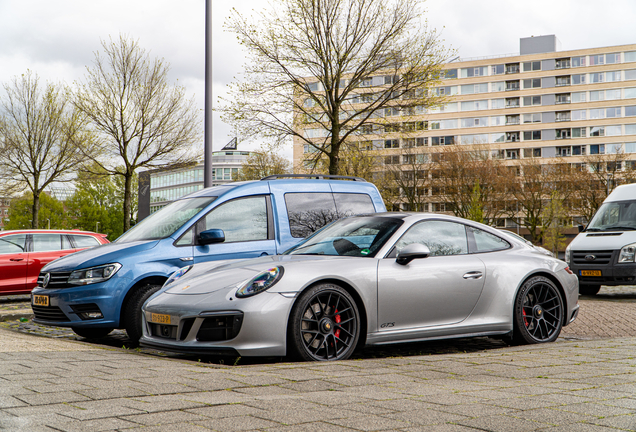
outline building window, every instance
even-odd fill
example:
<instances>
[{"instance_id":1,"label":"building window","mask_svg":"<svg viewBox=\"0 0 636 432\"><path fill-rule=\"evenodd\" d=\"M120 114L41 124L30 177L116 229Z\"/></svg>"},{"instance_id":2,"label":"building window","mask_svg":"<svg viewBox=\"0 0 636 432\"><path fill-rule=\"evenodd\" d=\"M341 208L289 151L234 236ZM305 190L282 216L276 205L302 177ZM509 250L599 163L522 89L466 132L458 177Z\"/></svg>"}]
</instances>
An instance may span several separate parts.
<instances>
[{"instance_id":1,"label":"building window","mask_svg":"<svg viewBox=\"0 0 636 432\"><path fill-rule=\"evenodd\" d=\"M503 82L495 82L491 83L491 92L500 92L505 91L505 82L501 81Z\"/></svg>"},{"instance_id":2,"label":"building window","mask_svg":"<svg viewBox=\"0 0 636 432\"><path fill-rule=\"evenodd\" d=\"M542 154L541 149L542 148L528 148L524 149L524 157L527 158L540 158Z\"/></svg>"},{"instance_id":3,"label":"building window","mask_svg":"<svg viewBox=\"0 0 636 432\"><path fill-rule=\"evenodd\" d=\"M605 63L605 57L604 53L599 55L593 55L589 56L589 66L600 65L606 64Z\"/></svg>"},{"instance_id":4,"label":"building window","mask_svg":"<svg viewBox=\"0 0 636 432\"><path fill-rule=\"evenodd\" d=\"M524 106L526 106L541 105L542 101L541 96L527 96L523 97L523 102Z\"/></svg>"},{"instance_id":5,"label":"building window","mask_svg":"<svg viewBox=\"0 0 636 432\"><path fill-rule=\"evenodd\" d=\"M575 110L571 111L571 117L572 121L586 120L587 116L587 111L585 110Z\"/></svg>"},{"instance_id":6,"label":"building window","mask_svg":"<svg viewBox=\"0 0 636 432\"><path fill-rule=\"evenodd\" d=\"M519 149L507 149L506 152L506 159L518 159L519 157Z\"/></svg>"},{"instance_id":7,"label":"building window","mask_svg":"<svg viewBox=\"0 0 636 432\"><path fill-rule=\"evenodd\" d=\"M463 78L485 76L487 75L487 67L474 67L470 68L464 68L460 70L461 76L461 78Z\"/></svg>"},{"instance_id":8,"label":"building window","mask_svg":"<svg viewBox=\"0 0 636 432\"><path fill-rule=\"evenodd\" d=\"M505 65L505 73L508 74L513 74L518 73L520 72L519 63L511 63Z\"/></svg>"},{"instance_id":9,"label":"building window","mask_svg":"<svg viewBox=\"0 0 636 432\"><path fill-rule=\"evenodd\" d=\"M400 155L393 155L389 156L385 156L384 160L384 164L387 165L401 164L400 163Z\"/></svg>"},{"instance_id":10,"label":"building window","mask_svg":"<svg viewBox=\"0 0 636 432\"><path fill-rule=\"evenodd\" d=\"M495 65L491 66L491 75L497 75L504 74L505 72L505 66L502 64L498 65ZM636 59L634 60L635 62L636 60ZM634 52L635 53L636 55L636 52Z\"/></svg>"},{"instance_id":11,"label":"building window","mask_svg":"<svg viewBox=\"0 0 636 432\"><path fill-rule=\"evenodd\" d=\"M636 51L631 51L633 52L625 52L624 62L632 62L636 61Z\"/></svg>"},{"instance_id":12,"label":"building window","mask_svg":"<svg viewBox=\"0 0 636 432\"><path fill-rule=\"evenodd\" d=\"M468 94L487 93L488 91L488 83L483 83L479 84L474 84L462 85L461 88L461 95Z\"/></svg>"},{"instance_id":13,"label":"building window","mask_svg":"<svg viewBox=\"0 0 636 432\"><path fill-rule=\"evenodd\" d=\"M586 65L586 57L584 56L580 56L582 57L573 57L571 60L572 67L585 67Z\"/></svg>"},{"instance_id":14,"label":"building window","mask_svg":"<svg viewBox=\"0 0 636 432\"><path fill-rule=\"evenodd\" d=\"M605 145L603 144L599 144L595 145L590 145L590 152L588 152L592 155L597 154L604 154L605 152Z\"/></svg>"},{"instance_id":15,"label":"building window","mask_svg":"<svg viewBox=\"0 0 636 432\"><path fill-rule=\"evenodd\" d=\"M570 111L562 111L560 112L556 112L556 119L555 117L556 122L566 121L570 121L571 119Z\"/></svg>"},{"instance_id":16,"label":"building window","mask_svg":"<svg viewBox=\"0 0 636 432\"><path fill-rule=\"evenodd\" d=\"M567 146L563 147L557 147L556 149L556 153L558 157L568 157L572 155L571 152L571 148L570 146Z\"/></svg>"},{"instance_id":17,"label":"building window","mask_svg":"<svg viewBox=\"0 0 636 432\"><path fill-rule=\"evenodd\" d=\"M586 146L572 146L572 155L574 156L585 155L586 153Z\"/></svg>"},{"instance_id":18,"label":"building window","mask_svg":"<svg viewBox=\"0 0 636 432\"><path fill-rule=\"evenodd\" d=\"M575 92L577 93L572 93L572 103L575 103L586 102L586 92Z\"/></svg>"},{"instance_id":19,"label":"building window","mask_svg":"<svg viewBox=\"0 0 636 432\"><path fill-rule=\"evenodd\" d=\"M605 111L605 117L608 118L612 118L621 117L621 107L614 107L610 108L606 108Z\"/></svg>"},{"instance_id":20,"label":"building window","mask_svg":"<svg viewBox=\"0 0 636 432\"><path fill-rule=\"evenodd\" d=\"M597 73L591 73L590 76L590 83L600 83L605 82L605 74L604 72L601 72ZM583 76L585 75L580 75Z\"/></svg>"},{"instance_id":21,"label":"building window","mask_svg":"<svg viewBox=\"0 0 636 432\"><path fill-rule=\"evenodd\" d=\"M520 98L518 97L514 97L516 98L506 98L506 108L515 108L520 106Z\"/></svg>"},{"instance_id":22,"label":"building window","mask_svg":"<svg viewBox=\"0 0 636 432\"><path fill-rule=\"evenodd\" d=\"M520 141L520 132L506 132L506 142L516 142Z\"/></svg>"},{"instance_id":23,"label":"building window","mask_svg":"<svg viewBox=\"0 0 636 432\"><path fill-rule=\"evenodd\" d=\"M535 140L541 140L541 132L542 131L539 130L535 131L524 131L523 134L524 141Z\"/></svg>"},{"instance_id":24,"label":"building window","mask_svg":"<svg viewBox=\"0 0 636 432\"><path fill-rule=\"evenodd\" d=\"M571 138L571 129L556 129L556 139L567 139Z\"/></svg>"},{"instance_id":25,"label":"building window","mask_svg":"<svg viewBox=\"0 0 636 432\"><path fill-rule=\"evenodd\" d=\"M540 71L541 69L541 62L539 61L534 61L530 62L524 62L523 64L523 68L524 72L535 71Z\"/></svg>"},{"instance_id":26,"label":"building window","mask_svg":"<svg viewBox=\"0 0 636 432\"><path fill-rule=\"evenodd\" d=\"M605 82L616 82L621 81L621 72L619 71L607 71L605 75Z\"/></svg>"},{"instance_id":27,"label":"building window","mask_svg":"<svg viewBox=\"0 0 636 432\"><path fill-rule=\"evenodd\" d=\"M557 69L561 69L570 68L570 59L568 58L564 58L562 59L557 59L555 63L555 68Z\"/></svg>"},{"instance_id":28,"label":"building window","mask_svg":"<svg viewBox=\"0 0 636 432\"><path fill-rule=\"evenodd\" d=\"M505 99L492 99L491 102L491 109L500 109L505 108ZM636 88L634 88L635 92L634 91L635 95L634 97L636 97Z\"/></svg>"},{"instance_id":29,"label":"building window","mask_svg":"<svg viewBox=\"0 0 636 432\"><path fill-rule=\"evenodd\" d=\"M589 136L592 137L598 137L605 136L605 128L601 126L602 127L590 127L590 131Z\"/></svg>"},{"instance_id":30,"label":"building window","mask_svg":"<svg viewBox=\"0 0 636 432\"><path fill-rule=\"evenodd\" d=\"M446 69L448 70L444 70L444 79L455 79L458 77L457 70L458 69Z\"/></svg>"},{"instance_id":31,"label":"building window","mask_svg":"<svg viewBox=\"0 0 636 432\"><path fill-rule=\"evenodd\" d=\"M582 138L586 137L586 128L584 127L580 127L582 128L572 128L571 130L573 139L574 138Z\"/></svg>"},{"instance_id":32,"label":"building window","mask_svg":"<svg viewBox=\"0 0 636 432\"><path fill-rule=\"evenodd\" d=\"M399 148L399 139L389 139L384 141L384 148Z\"/></svg>"},{"instance_id":33,"label":"building window","mask_svg":"<svg viewBox=\"0 0 636 432\"><path fill-rule=\"evenodd\" d=\"M592 119L601 119L605 117L605 110L602 108L598 109L590 109L590 114L589 118Z\"/></svg>"},{"instance_id":34,"label":"building window","mask_svg":"<svg viewBox=\"0 0 636 432\"><path fill-rule=\"evenodd\" d=\"M541 79L539 78L534 78L532 79L524 79L523 81L523 85L524 89L535 88L541 88Z\"/></svg>"},{"instance_id":35,"label":"building window","mask_svg":"<svg viewBox=\"0 0 636 432\"><path fill-rule=\"evenodd\" d=\"M526 123L538 123L542 121L542 114L540 113L532 113L530 114L524 114L523 117L523 122Z\"/></svg>"},{"instance_id":36,"label":"building window","mask_svg":"<svg viewBox=\"0 0 636 432\"><path fill-rule=\"evenodd\" d=\"M520 81L518 80L514 80L516 81L506 81L506 91L515 91L520 89Z\"/></svg>"},{"instance_id":37,"label":"building window","mask_svg":"<svg viewBox=\"0 0 636 432\"><path fill-rule=\"evenodd\" d=\"M606 126L605 129L605 136L618 136L622 135L622 126L620 125L614 125L610 126Z\"/></svg>"},{"instance_id":38,"label":"building window","mask_svg":"<svg viewBox=\"0 0 636 432\"><path fill-rule=\"evenodd\" d=\"M563 86L570 85L571 79L572 78L568 75L569 76L557 76L555 85L558 86Z\"/></svg>"},{"instance_id":39,"label":"building window","mask_svg":"<svg viewBox=\"0 0 636 432\"><path fill-rule=\"evenodd\" d=\"M625 70L625 80L632 80L636 79L636 69L633 69L629 70Z\"/></svg>"},{"instance_id":40,"label":"building window","mask_svg":"<svg viewBox=\"0 0 636 432\"><path fill-rule=\"evenodd\" d=\"M491 116L490 119L490 126L500 126L505 124L506 116Z\"/></svg>"},{"instance_id":41,"label":"building window","mask_svg":"<svg viewBox=\"0 0 636 432\"><path fill-rule=\"evenodd\" d=\"M506 125L516 125L520 124L520 115L507 115L506 118Z\"/></svg>"},{"instance_id":42,"label":"building window","mask_svg":"<svg viewBox=\"0 0 636 432\"><path fill-rule=\"evenodd\" d=\"M569 104L571 101L571 97L570 93L563 93L561 94L556 94L555 100L556 102L556 104Z\"/></svg>"},{"instance_id":43,"label":"building window","mask_svg":"<svg viewBox=\"0 0 636 432\"><path fill-rule=\"evenodd\" d=\"M573 75L571 76L572 80L572 85L586 84L587 82L587 74L580 74L576 75Z\"/></svg>"}]
</instances>

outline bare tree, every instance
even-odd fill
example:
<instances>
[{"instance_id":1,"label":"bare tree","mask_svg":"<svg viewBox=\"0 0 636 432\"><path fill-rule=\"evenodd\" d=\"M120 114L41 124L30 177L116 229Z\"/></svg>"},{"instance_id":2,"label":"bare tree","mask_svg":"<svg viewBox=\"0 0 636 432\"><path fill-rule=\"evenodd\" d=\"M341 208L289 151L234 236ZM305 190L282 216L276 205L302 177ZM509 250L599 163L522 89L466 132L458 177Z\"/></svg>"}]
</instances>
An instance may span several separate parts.
<instances>
[{"instance_id":1,"label":"bare tree","mask_svg":"<svg viewBox=\"0 0 636 432\"><path fill-rule=\"evenodd\" d=\"M167 80L169 66L164 59L150 59L149 54L133 40L121 35L117 41L102 42L104 54L96 52L93 68L88 68L85 81L81 84L75 100L75 106L88 117L93 130L100 140L102 155L98 157L86 154L111 175L122 177L124 185L123 220L124 231L130 228L133 178L137 169L142 167L153 168L192 162L199 156L193 150L193 145L200 136L200 121L193 99L186 100L184 87L170 85Z\"/></svg>"},{"instance_id":2,"label":"bare tree","mask_svg":"<svg viewBox=\"0 0 636 432\"><path fill-rule=\"evenodd\" d=\"M230 95L222 109L225 120L234 124L243 136L264 136L279 142L291 137L327 159L329 174L339 174L343 144L360 132L362 125L383 124L385 115L424 114L426 108L440 103L440 97L430 89L438 83L449 53L441 47L437 33L423 26L418 0L277 0L270 12L261 14L258 22L250 22L235 11L227 25L247 50L251 58L245 67L246 80L231 85Z\"/></svg>"},{"instance_id":3,"label":"bare tree","mask_svg":"<svg viewBox=\"0 0 636 432\"><path fill-rule=\"evenodd\" d=\"M287 174L291 173L291 164L289 160L278 154L271 148L262 147L259 151L255 152L248 156L240 169L236 180L240 181L251 180L259 180L264 177L277 174Z\"/></svg>"},{"instance_id":4,"label":"bare tree","mask_svg":"<svg viewBox=\"0 0 636 432\"><path fill-rule=\"evenodd\" d=\"M7 96L0 103L1 115L0 124L0 178L3 184L3 194L26 188L32 193L32 213L31 228L38 228L39 220L40 197L45 188L54 182L69 181L84 161L83 152L94 153L91 136L86 130L83 116L69 103L66 90L60 85L48 84L41 86L37 75L29 71L19 77L14 77L10 84L3 85Z\"/></svg>"},{"instance_id":5,"label":"bare tree","mask_svg":"<svg viewBox=\"0 0 636 432\"><path fill-rule=\"evenodd\" d=\"M446 209L453 212L456 216L473 219L479 215L480 222L494 224L495 220L504 215L505 211L503 200L505 193L505 184L502 180L509 174L509 170L498 160L490 158L487 152L476 146L459 148L443 147L437 155L438 163L435 183Z\"/></svg>"},{"instance_id":6,"label":"bare tree","mask_svg":"<svg viewBox=\"0 0 636 432\"><path fill-rule=\"evenodd\" d=\"M402 154L393 154L384 156L385 162L385 170L391 183L397 187L399 191L401 200L408 211L428 211L427 207L429 199L429 190L431 186L431 181L429 177L430 164L428 159L429 155L424 153L423 148L409 147L403 150Z\"/></svg>"}]
</instances>

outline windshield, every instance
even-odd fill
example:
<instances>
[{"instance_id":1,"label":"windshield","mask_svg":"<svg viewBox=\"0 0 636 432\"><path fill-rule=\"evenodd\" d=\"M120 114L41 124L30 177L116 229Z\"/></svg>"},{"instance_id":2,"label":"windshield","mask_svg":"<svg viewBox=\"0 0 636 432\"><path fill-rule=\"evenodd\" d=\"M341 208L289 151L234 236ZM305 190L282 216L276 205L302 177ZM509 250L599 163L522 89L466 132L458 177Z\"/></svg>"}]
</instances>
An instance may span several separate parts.
<instances>
[{"instance_id":1,"label":"windshield","mask_svg":"<svg viewBox=\"0 0 636 432\"><path fill-rule=\"evenodd\" d=\"M617 202L612 202L604 203L599 209L585 231L607 231L630 230L636 230L636 201L621 201Z\"/></svg>"},{"instance_id":2,"label":"windshield","mask_svg":"<svg viewBox=\"0 0 636 432\"><path fill-rule=\"evenodd\" d=\"M325 227L291 250L285 253L291 255L317 255L340 256L373 257L403 222L402 220L396 218L376 217L353 217L337 221Z\"/></svg>"},{"instance_id":3,"label":"windshield","mask_svg":"<svg viewBox=\"0 0 636 432\"><path fill-rule=\"evenodd\" d=\"M181 227L189 220L216 199L216 197L203 197L199 198L193 198L176 201L170 204L158 211L148 216L117 239L115 243L162 239L170 236Z\"/></svg>"}]
</instances>

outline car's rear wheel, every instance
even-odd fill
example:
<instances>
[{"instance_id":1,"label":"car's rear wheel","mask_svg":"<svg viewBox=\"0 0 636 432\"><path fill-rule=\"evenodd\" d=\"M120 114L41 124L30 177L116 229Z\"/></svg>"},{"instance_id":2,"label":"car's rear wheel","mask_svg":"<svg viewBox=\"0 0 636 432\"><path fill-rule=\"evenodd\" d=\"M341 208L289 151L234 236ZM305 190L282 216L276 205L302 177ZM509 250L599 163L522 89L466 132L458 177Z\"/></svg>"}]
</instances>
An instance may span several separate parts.
<instances>
[{"instance_id":1,"label":"car's rear wheel","mask_svg":"<svg viewBox=\"0 0 636 432\"><path fill-rule=\"evenodd\" d=\"M536 276L527 280L518 292L514 308L514 342L528 344L551 342L557 339L562 328L564 310L562 297L558 289L550 279L540 276Z\"/></svg>"},{"instance_id":2,"label":"car's rear wheel","mask_svg":"<svg viewBox=\"0 0 636 432\"><path fill-rule=\"evenodd\" d=\"M89 339L95 339L102 338L106 336L112 332L113 328L88 328L72 327L73 332L82 337Z\"/></svg>"},{"instance_id":3,"label":"car's rear wheel","mask_svg":"<svg viewBox=\"0 0 636 432\"><path fill-rule=\"evenodd\" d=\"M360 319L357 305L349 293L341 287L333 284L322 284L313 287L304 292L297 301L292 311L290 319L290 354L307 361L320 361L343 360L349 358L355 349L360 335Z\"/></svg>"},{"instance_id":4,"label":"car's rear wheel","mask_svg":"<svg viewBox=\"0 0 636 432\"><path fill-rule=\"evenodd\" d=\"M579 294L584 295L596 295L600 291L601 285L579 285Z\"/></svg>"},{"instance_id":5,"label":"car's rear wheel","mask_svg":"<svg viewBox=\"0 0 636 432\"><path fill-rule=\"evenodd\" d=\"M122 318L126 332L132 344L136 345L143 334L142 325L142 312L141 308L147 299L161 288L161 285L151 284L147 284L133 293L124 305L122 309Z\"/></svg>"}]
</instances>

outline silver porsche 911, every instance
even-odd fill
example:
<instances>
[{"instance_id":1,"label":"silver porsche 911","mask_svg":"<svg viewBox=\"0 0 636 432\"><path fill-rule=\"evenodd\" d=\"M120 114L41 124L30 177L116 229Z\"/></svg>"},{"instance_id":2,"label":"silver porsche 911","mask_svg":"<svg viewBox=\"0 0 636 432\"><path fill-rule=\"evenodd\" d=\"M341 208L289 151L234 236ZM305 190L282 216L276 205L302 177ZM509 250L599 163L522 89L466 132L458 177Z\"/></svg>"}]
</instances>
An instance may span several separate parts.
<instances>
[{"instance_id":1,"label":"silver porsche 911","mask_svg":"<svg viewBox=\"0 0 636 432\"><path fill-rule=\"evenodd\" d=\"M285 254L240 261L218 261L186 267L172 275L161 290L147 301L143 308L144 319L142 345L176 352L246 356L278 356L291 355L307 360L336 360L348 358L356 348L361 346L469 336L508 336L518 343L542 343L556 340L562 328L574 320L578 312L578 280L564 262L541 253L487 226L458 218L433 214L384 213L343 219L326 226Z\"/></svg>"}]
</instances>

